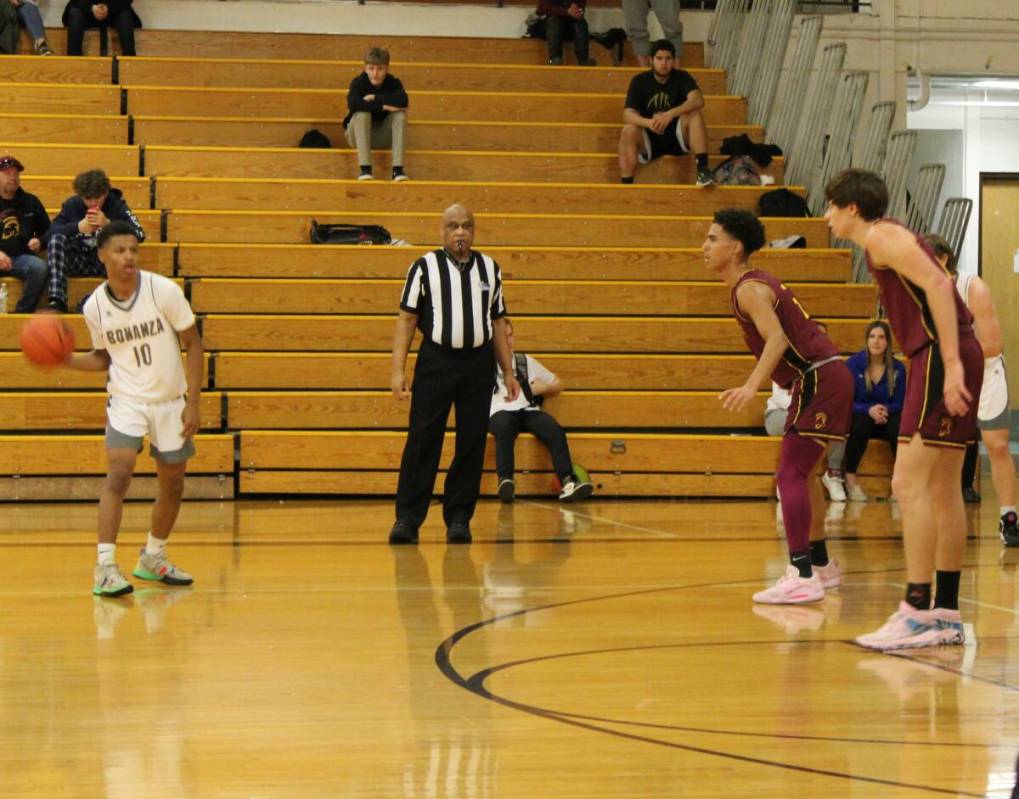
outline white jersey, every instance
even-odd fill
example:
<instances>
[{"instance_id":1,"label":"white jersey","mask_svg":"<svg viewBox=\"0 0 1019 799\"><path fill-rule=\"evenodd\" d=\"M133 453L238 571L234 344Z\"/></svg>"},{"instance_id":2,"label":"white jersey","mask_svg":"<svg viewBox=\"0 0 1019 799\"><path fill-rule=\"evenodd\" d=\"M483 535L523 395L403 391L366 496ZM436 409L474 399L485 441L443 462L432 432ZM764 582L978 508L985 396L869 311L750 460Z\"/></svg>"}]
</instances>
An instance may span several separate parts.
<instances>
[{"instance_id":1,"label":"white jersey","mask_svg":"<svg viewBox=\"0 0 1019 799\"><path fill-rule=\"evenodd\" d=\"M177 333L195 325L195 317L181 289L168 278L139 269L138 291L128 301L114 299L105 281L93 293L84 305L83 313L90 332L94 349L107 351L111 360L108 376L108 393L113 396L144 403L168 402L186 394L186 383Z\"/></svg>"},{"instance_id":2,"label":"white jersey","mask_svg":"<svg viewBox=\"0 0 1019 799\"><path fill-rule=\"evenodd\" d=\"M505 399L507 391L504 376L501 367L496 366L496 384L490 408L490 416L500 411L541 410L539 406L530 404L522 389L516 400L510 401ZM538 380L550 385L556 378L555 374L551 372L538 361L529 355L526 355L528 377L531 382Z\"/></svg>"},{"instance_id":3,"label":"white jersey","mask_svg":"<svg viewBox=\"0 0 1019 799\"><path fill-rule=\"evenodd\" d=\"M990 421L995 419L1007 410L1009 402L1007 378L1003 353L996 356L985 358L985 368L978 408L978 421ZM959 273L956 277L957 290L968 309L969 307L968 291L974 275L970 273L964 274Z\"/></svg>"}]
</instances>

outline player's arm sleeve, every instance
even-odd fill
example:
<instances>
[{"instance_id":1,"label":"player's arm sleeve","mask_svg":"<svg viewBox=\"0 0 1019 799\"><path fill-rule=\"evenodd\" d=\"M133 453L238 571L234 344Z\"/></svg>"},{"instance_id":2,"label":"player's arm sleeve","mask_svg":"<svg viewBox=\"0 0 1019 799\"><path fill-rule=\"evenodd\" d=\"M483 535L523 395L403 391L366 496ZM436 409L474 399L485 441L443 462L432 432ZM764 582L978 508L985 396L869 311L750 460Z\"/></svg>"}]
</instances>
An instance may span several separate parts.
<instances>
[{"instance_id":1,"label":"player's arm sleeve","mask_svg":"<svg viewBox=\"0 0 1019 799\"><path fill-rule=\"evenodd\" d=\"M547 384L551 384L557 379L556 375L546 368L541 362L529 355L525 355L528 361L528 373L531 380L538 380Z\"/></svg>"},{"instance_id":2,"label":"player's arm sleeve","mask_svg":"<svg viewBox=\"0 0 1019 799\"><path fill-rule=\"evenodd\" d=\"M90 335L93 350L105 350L107 345L102 336L98 309L94 301L86 304L83 310L83 314L86 325Z\"/></svg>"},{"instance_id":3,"label":"player's arm sleeve","mask_svg":"<svg viewBox=\"0 0 1019 799\"><path fill-rule=\"evenodd\" d=\"M179 332L194 326L196 322L194 314L182 290L171 279L154 279L153 287L155 302L166 317L175 331Z\"/></svg>"}]
</instances>

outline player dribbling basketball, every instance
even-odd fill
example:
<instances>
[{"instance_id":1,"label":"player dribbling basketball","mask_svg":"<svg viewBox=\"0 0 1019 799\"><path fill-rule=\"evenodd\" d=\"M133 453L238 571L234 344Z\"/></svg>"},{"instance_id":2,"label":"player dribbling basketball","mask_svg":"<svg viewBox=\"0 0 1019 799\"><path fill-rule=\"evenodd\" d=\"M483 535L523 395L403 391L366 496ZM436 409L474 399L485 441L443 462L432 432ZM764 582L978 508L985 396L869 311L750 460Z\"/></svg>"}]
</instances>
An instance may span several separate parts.
<instances>
[{"instance_id":1,"label":"player dribbling basketball","mask_svg":"<svg viewBox=\"0 0 1019 799\"><path fill-rule=\"evenodd\" d=\"M86 354L72 354L64 365L82 371L108 371L108 393L106 443L108 470L99 505L98 560L95 568L93 594L112 598L130 593L134 588L121 574L115 560L115 548L125 498L145 434L157 467L158 495L152 510L151 530L133 573L136 578L172 585L191 585L193 577L167 560L165 547L181 505L186 462L194 453L192 438L199 428L199 405L203 370L204 350L191 308L181 289L167 278L136 268L138 241L131 225L114 221L101 230L97 240L98 254L107 271L107 278L86 301L83 311L94 349ZM187 372L181 364L180 346L186 349Z\"/></svg>"}]
</instances>

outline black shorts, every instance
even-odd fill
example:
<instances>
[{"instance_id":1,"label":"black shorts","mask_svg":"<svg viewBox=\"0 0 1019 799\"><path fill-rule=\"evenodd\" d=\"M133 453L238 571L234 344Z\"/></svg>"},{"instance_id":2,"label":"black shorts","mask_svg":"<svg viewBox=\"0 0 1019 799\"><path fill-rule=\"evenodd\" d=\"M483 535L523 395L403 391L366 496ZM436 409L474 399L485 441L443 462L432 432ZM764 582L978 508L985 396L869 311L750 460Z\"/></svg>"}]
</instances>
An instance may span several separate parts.
<instances>
[{"instance_id":1,"label":"black shorts","mask_svg":"<svg viewBox=\"0 0 1019 799\"><path fill-rule=\"evenodd\" d=\"M688 154L679 118L671 122L662 134L657 134L646 128L641 129L644 135L644 152L638 156L641 163L645 163L665 155L683 155Z\"/></svg>"}]
</instances>

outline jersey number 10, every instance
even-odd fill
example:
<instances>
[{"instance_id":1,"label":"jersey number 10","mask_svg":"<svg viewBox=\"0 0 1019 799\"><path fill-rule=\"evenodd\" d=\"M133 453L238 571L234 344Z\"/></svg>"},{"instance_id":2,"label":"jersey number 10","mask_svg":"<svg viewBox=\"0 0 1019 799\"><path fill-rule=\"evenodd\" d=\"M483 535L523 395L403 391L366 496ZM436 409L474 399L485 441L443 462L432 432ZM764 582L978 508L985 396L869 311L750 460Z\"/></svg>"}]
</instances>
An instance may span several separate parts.
<instances>
[{"instance_id":1,"label":"jersey number 10","mask_svg":"<svg viewBox=\"0 0 1019 799\"><path fill-rule=\"evenodd\" d=\"M138 367L151 365L152 361L152 355L150 345L146 343L138 347L133 348L136 364Z\"/></svg>"}]
</instances>

